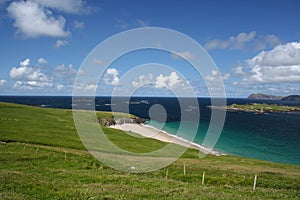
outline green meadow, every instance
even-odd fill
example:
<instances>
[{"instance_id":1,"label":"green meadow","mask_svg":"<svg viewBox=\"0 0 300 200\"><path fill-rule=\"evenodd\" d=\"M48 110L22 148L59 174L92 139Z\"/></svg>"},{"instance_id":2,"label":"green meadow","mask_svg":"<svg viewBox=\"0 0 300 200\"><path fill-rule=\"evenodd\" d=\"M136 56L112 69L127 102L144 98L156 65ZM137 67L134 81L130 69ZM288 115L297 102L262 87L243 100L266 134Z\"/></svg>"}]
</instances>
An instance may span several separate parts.
<instances>
[{"instance_id":1,"label":"green meadow","mask_svg":"<svg viewBox=\"0 0 300 200\"><path fill-rule=\"evenodd\" d=\"M6 103L0 103L0 192L0 199L300 199L300 166L275 163L227 155L218 157L210 155L200 159L196 150L190 149L174 163L160 170L148 173L134 174L115 170L103 164L89 154L81 142L74 125L72 110L42 108ZM161 148L166 143L147 138L135 137L134 133L125 133L118 130L102 127L109 139L114 143L127 151L136 152L148 152ZM112 113L102 112L97 112L98 118L110 118ZM257 174L256 190L253 190L254 175ZM205 172L204 184L202 184L202 173ZM186 167L186 175L183 171L184 162Z\"/></svg>"}]
</instances>

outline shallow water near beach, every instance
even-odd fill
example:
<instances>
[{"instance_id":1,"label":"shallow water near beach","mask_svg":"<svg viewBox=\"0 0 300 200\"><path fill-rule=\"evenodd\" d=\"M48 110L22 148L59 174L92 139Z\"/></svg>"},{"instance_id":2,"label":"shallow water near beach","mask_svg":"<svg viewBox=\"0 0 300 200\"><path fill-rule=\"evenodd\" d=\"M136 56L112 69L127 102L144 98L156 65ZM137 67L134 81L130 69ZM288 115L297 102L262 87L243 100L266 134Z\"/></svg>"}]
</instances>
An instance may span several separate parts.
<instances>
[{"instance_id":1,"label":"shallow water near beach","mask_svg":"<svg viewBox=\"0 0 300 200\"><path fill-rule=\"evenodd\" d=\"M215 149L224 153L270 161L283 163L287 163L300 165L300 113L272 113L261 115L252 113L238 112L227 112L225 124L218 141L214 147ZM150 125L166 131L171 134L177 134L179 125L183 125L184 129L180 135L187 139L195 138L192 141L201 145L205 136L209 125L211 112L209 108L210 102L209 98L198 98L199 106L196 108L189 105L190 98L183 99L187 107L182 110L191 114L196 110L200 110L200 123L192 119L180 122L181 113L180 104L176 98L154 97L137 97L125 98L121 97L114 100L114 104L120 105L115 111L125 112L126 108L132 114L149 119L149 109L154 105L159 104L166 110L167 116L165 123L161 123L154 119L148 122ZM17 103L44 107L72 109L72 97L57 97L53 96L49 97L27 96L0 96L0 101ZM291 105L300 105L300 102L286 101L253 101L246 99L227 99L227 104L237 103L235 104L258 103L263 103ZM95 109L101 111L112 111L111 97L95 97ZM194 133L189 128L199 123L196 136L191 138ZM91 103L89 99L82 97L88 108Z\"/></svg>"},{"instance_id":2,"label":"shallow water near beach","mask_svg":"<svg viewBox=\"0 0 300 200\"><path fill-rule=\"evenodd\" d=\"M287 124L288 128L283 128L286 125L277 125L277 127L260 126L252 127L251 123L239 124L230 124L227 119L223 130L214 148L214 149L223 153L264 160L282 163L296 164L300 165L299 127ZM150 121L151 125L155 127L162 127L167 132L173 134L177 134L178 129L180 122L168 122L164 124L154 121ZM207 122L201 122L196 136L194 142L201 145L203 143L204 137L207 132L209 123ZM278 120L283 116L271 116L272 120ZM187 135L191 135L193 133L189 133L190 129L185 129ZM194 122L182 122L189 124ZM289 129L287 133L285 129ZM238 113L232 113L239 115Z\"/></svg>"}]
</instances>

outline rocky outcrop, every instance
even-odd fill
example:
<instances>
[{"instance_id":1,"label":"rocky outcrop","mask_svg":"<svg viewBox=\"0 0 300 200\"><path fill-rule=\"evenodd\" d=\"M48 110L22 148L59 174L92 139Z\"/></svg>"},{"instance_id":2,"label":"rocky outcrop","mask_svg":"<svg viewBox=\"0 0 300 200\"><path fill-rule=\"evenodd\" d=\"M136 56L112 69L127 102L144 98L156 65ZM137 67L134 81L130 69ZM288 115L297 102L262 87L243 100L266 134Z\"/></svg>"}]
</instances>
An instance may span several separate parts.
<instances>
[{"instance_id":1,"label":"rocky outcrop","mask_svg":"<svg viewBox=\"0 0 300 200\"><path fill-rule=\"evenodd\" d=\"M105 126L109 126L117 124L116 123L116 122L113 118L113 117L109 118L99 118L98 121L101 125Z\"/></svg>"},{"instance_id":2,"label":"rocky outcrop","mask_svg":"<svg viewBox=\"0 0 300 200\"><path fill-rule=\"evenodd\" d=\"M110 117L106 118L99 118L98 121L101 125L105 126L109 126L119 124L119 125L122 124L134 123L135 124L142 124L146 123L146 119L137 117L132 118L128 117L119 117L115 119L114 117Z\"/></svg>"}]
</instances>

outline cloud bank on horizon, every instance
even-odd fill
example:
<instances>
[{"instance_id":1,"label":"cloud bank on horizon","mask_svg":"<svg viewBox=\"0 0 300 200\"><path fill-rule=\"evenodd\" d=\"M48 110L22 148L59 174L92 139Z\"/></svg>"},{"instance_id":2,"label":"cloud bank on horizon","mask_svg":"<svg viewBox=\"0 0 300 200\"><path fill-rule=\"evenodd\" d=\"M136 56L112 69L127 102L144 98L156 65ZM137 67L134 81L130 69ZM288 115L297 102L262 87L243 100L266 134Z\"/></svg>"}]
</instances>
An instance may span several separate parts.
<instances>
[{"instance_id":1,"label":"cloud bank on horizon","mask_svg":"<svg viewBox=\"0 0 300 200\"><path fill-rule=\"evenodd\" d=\"M140 7L141 2L136 2L132 5L127 5L120 1L118 9L108 2L92 2L81 0L35 0L19 1L1 0L0 7L1 13L5 13L0 18L0 29L4 36L0 40L3 45L2 52L7 52L1 64L0 87L0 94L12 94L71 95L75 78L78 74L84 76L84 72L79 69L80 64L91 49L106 38L121 31L137 27L158 26L166 27L188 33L205 48L217 64L219 71L213 71L201 80L195 77L194 74L184 68L189 66L184 63L195 58L197 55L185 50L170 52L167 61L174 71L139 74L126 85L133 88L146 88L138 95L154 95L160 96L167 95L166 91L176 87L184 89L187 84L191 84L198 96L209 96L205 89L205 81L214 81L219 74L223 78L227 94L231 97L244 97L253 92L279 94L277 95L299 94L300 88L300 50L299 29L290 29L288 22L280 31L274 28L275 25L257 21L262 16L252 16L257 24L255 25L239 20L237 16L233 26L220 27L224 32L214 33L218 27L207 26L205 31L195 25L204 14L199 14L199 19L186 16L178 16L170 11L170 17L162 20L164 15L158 10L155 16L152 12ZM82 90L97 90L97 95L109 95L120 82L121 78L133 67L129 61L116 65L112 64L108 66L99 83L86 83L79 86ZM290 24L297 23L296 16L300 14L286 12L285 20L289 20ZM107 64L105 60L95 58L92 63L96 66L103 66ZM212 17L206 19L213 21L224 18L224 13L217 13ZM193 6L179 7L175 9L183 9L188 12L194 10ZM275 17L277 6L279 10L281 5L277 4L273 13L271 9L269 15ZM287 10L295 6L298 2L293 0ZM207 16L209 16L210 5L203 3L208 9ZM168 6L165 1L160 7L165 8ZM143 57L138 57L139 62L144 63ZM170 23L173 17L178 24ZM153 5L148 3L149 10ZM152 58L158 58L155 53ZM182 75L188 80L183 80Z\"/></svg>"}]
</instances>

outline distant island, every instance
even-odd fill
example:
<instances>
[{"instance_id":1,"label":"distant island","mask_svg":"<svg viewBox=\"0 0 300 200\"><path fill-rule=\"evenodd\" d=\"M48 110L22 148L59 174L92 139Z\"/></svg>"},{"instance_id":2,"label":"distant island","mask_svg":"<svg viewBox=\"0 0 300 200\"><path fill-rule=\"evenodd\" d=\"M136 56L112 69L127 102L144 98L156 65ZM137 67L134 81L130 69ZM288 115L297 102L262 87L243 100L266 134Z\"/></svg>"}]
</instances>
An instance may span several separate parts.
<instances>
[{"instance_id":1,"label":"distant island","mask_svg":"<svg viewBox=\"0 0 300 200\"><path fill-rule=\"evenodd\" d=\"M289 96L283 97L281 100L287 101L285 100L292 101L300 101L300 95L291 95Z\"/></svg>"},{"instance_id":2,"label":"distant island","mask_svg":"<svg viewBox=\"0 0 300 200\"><path fill-rule=\"evenodd\" d=\"M211 109L222 110L230 111L235 112L252 112L258 114L263 114L273 112L299 112L300 110L300 106L289 106L273 104L268 104L262 103L264 104L254 103L250 103L252 104L248 104L242 105L234 104L226 106L210 106Z\"/></svg>"},{"instance_id":3,"label":"distant island","mask_svg":"<svg viewBox=\"0 0 300 200\"><path fill-rule=\"evenodd\" d=\"M259 94L261 93L253 94L255 93L251 94L247 97L248 99L257 100L280 100L284 97L281 96L278 96L266 94Z\"/></svg>"},{"instance_id":4,"label":"distant island","mask_svg":"<svg viewBox=\"0 0 300 200\"><path fill-rule=\"evenodd\" d=\"M254 94L254 93L250 95L246 98L248 99L255 100L275 100L292 101L300 101L300 95L290 95L285 97L281 96L272 95L266 94L259 94L261 93Z\"/></svg>"}]
</instances>

